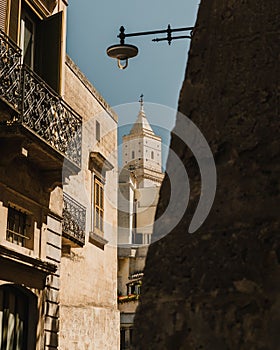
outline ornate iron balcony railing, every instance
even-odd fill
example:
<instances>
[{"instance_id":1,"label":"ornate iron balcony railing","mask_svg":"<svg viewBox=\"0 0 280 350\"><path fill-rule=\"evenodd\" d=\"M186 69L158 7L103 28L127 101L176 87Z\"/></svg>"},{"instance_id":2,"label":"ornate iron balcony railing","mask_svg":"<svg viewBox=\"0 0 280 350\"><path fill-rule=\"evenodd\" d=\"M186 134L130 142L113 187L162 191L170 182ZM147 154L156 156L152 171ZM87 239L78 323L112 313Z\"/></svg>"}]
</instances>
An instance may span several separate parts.
<instances>
[{"instance_id":1,"label":"ornate iron balcony railing","mask_svg":"<svg viewBox=\"0 0 280 350\"><path fill-rule=\"evenodd\" d=\"M21 70L22 98L21 115L21 122L53 147L64 154L70 160L80 167L81 165L82 118L69 106L37 75L30 69L24 66Z\"/></svg>"},{"instance_id":2,"label":"ornate iron balcony railing","mask_svg":"<svg viewBox=\"0 0 280 350\"><path fill-rule=\"evenodd\" d=\"M21 51L19 47L7 36L0 30L0 96L10 105L17 110L19 108L21 96L20 75Z\"/></svg>"},{"instance_id":3,"label":"ornate iron balcony railing","mask_svg":"<svg viewBox=\"0 0 280 350\"><path fill-rule=\"evenodd\" d=\"M13 108L18 112L18 117L10 116L14 119L3 121L9 124L13 124L18 123L22 124L63 155L79 167L81 166L82 123L82 118L55 92L35 73L29 68L20 64L21 60L21 51L1 30L0 35L0 97Z\"/></svg>"},{"instance_id":4,"label":"ornate iron balcony railing","mask_svg":"<svg viewBox=\"0 0 280 350\"><path fill-rule=\"evenodd\" d=\"M85 234L86 212L86 208L79 203L70 196L65 193L63 194L64 202L63 212L62 231L64 236L69 239L81 246L85 245Z\"/></svg>"}]
</instances>

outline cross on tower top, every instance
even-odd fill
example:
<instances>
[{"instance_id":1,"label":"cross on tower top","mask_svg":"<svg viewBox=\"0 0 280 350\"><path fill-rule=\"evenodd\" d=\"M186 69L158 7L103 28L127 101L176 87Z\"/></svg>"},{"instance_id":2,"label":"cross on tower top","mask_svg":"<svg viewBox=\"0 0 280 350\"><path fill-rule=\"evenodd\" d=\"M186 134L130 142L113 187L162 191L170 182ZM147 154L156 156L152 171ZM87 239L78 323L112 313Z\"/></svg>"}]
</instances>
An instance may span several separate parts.
<instances>
[{"instance_id":1,"label":"cross on tower top","mask_svg":"<svg viewBox=\"0 0 280 350\"><path fill-rule=\"evenodd\" d=\"M144 101L143 100L144 95L142 93L140 96L140 101L139 99L140 105L140 109L143 110Z\"/></svg>"}]
</instances>

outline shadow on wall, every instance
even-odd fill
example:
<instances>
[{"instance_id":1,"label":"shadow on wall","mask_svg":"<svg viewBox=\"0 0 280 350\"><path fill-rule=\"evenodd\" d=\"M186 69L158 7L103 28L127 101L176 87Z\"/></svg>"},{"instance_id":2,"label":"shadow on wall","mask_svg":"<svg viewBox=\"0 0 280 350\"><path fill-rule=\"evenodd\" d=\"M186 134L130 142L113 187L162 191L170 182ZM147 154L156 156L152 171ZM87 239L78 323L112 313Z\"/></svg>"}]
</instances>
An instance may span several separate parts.
<instances>
[{"instance_id":1,"label":"shadow on wall","mask_svg":"<svg viewBox=\"0 0 280 350\"><path fill-rule=\"evenodd\" d=\"M202 0L191 44L186 75L179 101L179 111L190 118L201 131L209 143L216 161L218 182L215 201L207 220L196 233L189 235L187 231L201 191L200 175L193 157L177 138L172 138L170 147L180 158L186 167L190 181L190 204L180 223L165 237L150 246L144 273L141 301L135 318L134 349L219 350L231 349L248 350L279 350L280 339L279 328L280 321L279 310L280 297L279 230L279 180L280 176L279 161L279 84L278 39L280 32L280 3L273 0L266 1L218 0L210 2ZM168 204L168 183L164 180L156 216L162 215ZM180 189L183 184L177 183Z\"/></svg>"}]
</instances>

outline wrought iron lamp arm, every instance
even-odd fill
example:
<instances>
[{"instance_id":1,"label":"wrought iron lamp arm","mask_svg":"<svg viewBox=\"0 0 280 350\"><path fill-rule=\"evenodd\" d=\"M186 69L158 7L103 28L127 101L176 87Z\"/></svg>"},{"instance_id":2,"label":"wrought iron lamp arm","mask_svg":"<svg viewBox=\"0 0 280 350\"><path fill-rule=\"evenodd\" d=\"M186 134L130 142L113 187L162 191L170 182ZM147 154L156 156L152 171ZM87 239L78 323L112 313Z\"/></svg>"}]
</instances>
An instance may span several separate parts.
<instances>
[{"instance_id":1,"label":"wrought iron lamp arm","mask_svg":"<svg viewBox=\"0 0 280 350\"><path fill-rule=\"evenodd\" d=\"M191 38L191 34L188 36L184 36L172 37L172 33L175 32L187 31L191 31L195 28L193 27L173 28L172 29L170 25L168 25L167 29L161 30L148 31L131 33L125 33L125 29L122 25L120 28L120 32L118 36L117 36L120 40L120 44L123 45L125 44L125 37L141 36L167 33L167 37L165 38L157 38L152 40L155 41L160 41L167 40L169 44L170 44L173 39Z\"/></svg>"}]
</instances>

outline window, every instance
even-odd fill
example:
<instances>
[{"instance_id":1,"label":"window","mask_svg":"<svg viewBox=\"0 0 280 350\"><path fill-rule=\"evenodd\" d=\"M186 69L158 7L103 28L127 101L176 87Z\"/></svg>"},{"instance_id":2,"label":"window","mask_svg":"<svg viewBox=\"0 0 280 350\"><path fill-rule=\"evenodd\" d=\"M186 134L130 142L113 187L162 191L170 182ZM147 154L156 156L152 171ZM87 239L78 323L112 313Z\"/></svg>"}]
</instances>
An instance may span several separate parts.
<instances>
[{"instance_id":1,"label":"window","mask_svg":"<svg viewBox=\"0 0 280 350\"><path fill-rule=\"evenodd\" d=\"M61 85L62 51L62 31L63 15L62 11L46 18L42 19L33 11L34 10L22 1L16 0L10 1L9 22L9 36L21 47L23 55L23 62L33 70L57 92L60 93ZM20 31L18 30L20 26Z\"/></svg>"},{"instance_id":2,"label":"window","mask_svg":"<svg viewBox=\"0 0 280 350\"><path fill-rule=\"evenodd\" d=\"M123 350L127 349L125 338L125 329L121 329L120 334L121 332L120 336L120 340L121 346L120 344L120 349Z\"/></svg>"},{"instance_id":3,"label":"window","mask_svg":"<svg viewBox=\"0 0 280 350\"><path fill-rule=\"evenodd\" d=\"M132 151L132 159L136 158L135 157L135 151Z\"/></svg>"},{"instance_id":4,"label":"window","mask_svg":"<svg viewBox=\"0 0 280 350\"><path fill-rule=\"evenodd\" d=\"M146 234L144 238L144 244L151 244L151 234Z\"/></svg>"},{"instance_id":5,"label":"window","mask_svg":"<svg viewBox=\"0 0 280 350\"><path fill-rule=\"evenodd\" d=\"M134 233L133 236L133 242L131 243L136 244L143 244L143 234L141 233Z\"/></svg>"},{"instance_id":6,"label":"window","mask_svg":"<svg viewBox=\"0 0 280 350\"><path fill-rule=\"evenodd\" d=\"M128 328L127 327L125 328L121 328L120 333L120 349L123 350L127 350L131 349L132 339L133 333L133 329L132 327Z\"/></svg>"},{"instance_id":7,"label":"window","mask_svg":"<svg viewBox=\"0 0 280 350\"><path fill-rule=\"evenodd\" d=\"M154 153L155 152L151 151L151 159L154 159Z\"/></svg>"},{"instance_id":8,"label":"window","mask_svg":"<svg viewBox=\"0 0 280 350\"><path fill-rule=\"evenodd\" d=\"M100 135L100 124L97 120L96 123L96 140L99 142L101 138Z\"/></svg>"},{"instance_id":9,"label":"window","mask_svg":"<svg viewBox=\"0 0 280 350\"><path fill-rule=\"evenodd\" d=\"M95 177L94 186L95 190L94 191L94 208L95 212L94 217L95 228L100 232L104 232L104 185L96 178Z\"/></svg>"},{"instance_id":10,"label":"window","mask_svg":"<svg viewBox=\"0 0 280 350\"><path fill-rule=\"evenodd\" d=\"M22 14L21 23L21 31L20 46L22 50L22 57L23 63L27 65L31 68L33 69L34 67L34 51L35 29L35 24L33 20L29 17L27 13L23 10Z\"/></svg>"},{"instance_id":11,"label":"window","mask_svg":"<svg viewBox=\"0 0 280 350\"><path fill-rule=\"evenodd\" d=\"M129 330L130 344L132 344L133 336L133 328L130 328Z\"/></svg>"},{"instance_id":12,"label":"window","mask_svg":"<svg viewBox=\"0 0 280 350\"><path fill-rule=\"evenodd\" d=\"M127 295L140 295L141 293L141 286L142 282L138 280L138 281L128 283L127 286Z\"/></svg>"},{"instance_id":13,"label":"window","mask_svg":"<svg viewBox=\"0 0 280 350\"><path fill-rule=\"evenodd\" d=\"M151 244L151 234L135 233L133 233L132 243L135 244L140 244L147 245ZM140 207L140 202L138 202L138 207Z\"/></svg>"},{"instance_id":14,"label":"window","mask_svg":"<svg viewBox=\"0 0 280 350\"><path fill-rule=\"evenodd\" d=\"M30 249L33 249L33 242L31 242L31 238L28 234L28 229L31 225L30 224L30 217L24 212L15 208L9 206L8 211L8 217L6 237L7 240L20 246L26 247Z\"/></svg>"}]
</instances>

